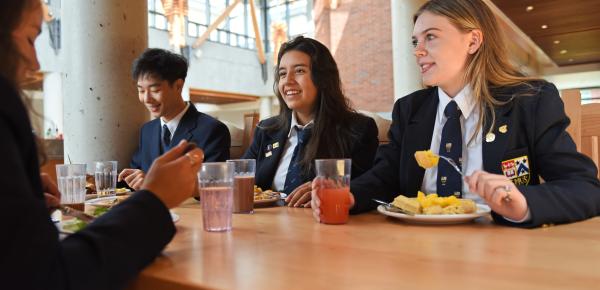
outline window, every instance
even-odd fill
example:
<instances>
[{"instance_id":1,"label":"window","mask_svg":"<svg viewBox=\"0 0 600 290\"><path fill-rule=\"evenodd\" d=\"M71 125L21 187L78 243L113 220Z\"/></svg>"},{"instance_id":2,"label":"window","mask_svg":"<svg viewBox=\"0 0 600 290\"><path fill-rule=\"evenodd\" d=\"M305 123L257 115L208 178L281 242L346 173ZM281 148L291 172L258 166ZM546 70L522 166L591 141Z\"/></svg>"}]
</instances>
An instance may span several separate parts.
<instances>
[{"instance_id":1,"label":"window","mask_svg":"<svg viewBox=\"0 0 600 290\"><path fill-rule=\"evenodd\" d=\"M309 0L267 0L267 5L266 9L268 18L267 25L268 32L267 37L270 37L272 32L271 29L272 25L277 24L284 24L287 29L287 33L288 39L300 35L304 35L310 32L311 28L311 16L309 4ZM269 47L268 50L273 51L273 47Z\"/></svg>"},{"instance_id":2,"label":"window","mask_svg":"<svg viewBox=\"0 0 600 290\"><path fill-rule=\"evenodd\" d=\"M310 0L255 0L258 25L265 44L269 43L271 35L271 23L284 23L287 28L288 37L305 34L309 31L310 12L308 6ZM210 34L209 41L217 42L233 46L250 49L255 49L255 38L250 9L249 0L242 0L231 12L228 18L221 23L217 29ZM235 0L188 0L187 35L193 38L200 37L207 29L224 11ZM165 16L161 0L148 0L148 8L149 12L148 23L149 27L164 30L169 29L169 24ZM272 51L268 44L265 50ZM268 21L263 21L266 15Z\"/></svg>"}]
</instances>

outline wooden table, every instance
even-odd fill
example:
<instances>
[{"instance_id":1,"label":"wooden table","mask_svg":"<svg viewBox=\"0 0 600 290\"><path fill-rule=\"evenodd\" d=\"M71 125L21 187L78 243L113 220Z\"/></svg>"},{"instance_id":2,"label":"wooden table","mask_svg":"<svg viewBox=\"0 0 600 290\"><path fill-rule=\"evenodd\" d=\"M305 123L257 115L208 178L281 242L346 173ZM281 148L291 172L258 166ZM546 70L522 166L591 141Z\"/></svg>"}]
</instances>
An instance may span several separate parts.
<instances>
[{"instance_id":1,"label":"wooden table","mask_svg":"<svg viewBox=\"0 0 600 290\"><path fill-rule=\"evenodd\" d=\"M468 224L449 226L433 226L411 225L380 215L375 212L351 217L347 225L330 225L318 224L313 221L310 210L282 207L256 209L253 215L234 215L232 233L209 233L203 231L201 212L198 204L188 204L174 210L182 217L177 224L178 233L159 258L141 273L138 279L131 285L132 289L410 289L600 289L600 217L574 224L540 228L532 230L510 228L495 225L487 218Z\"/></svg>"}]
</instances>

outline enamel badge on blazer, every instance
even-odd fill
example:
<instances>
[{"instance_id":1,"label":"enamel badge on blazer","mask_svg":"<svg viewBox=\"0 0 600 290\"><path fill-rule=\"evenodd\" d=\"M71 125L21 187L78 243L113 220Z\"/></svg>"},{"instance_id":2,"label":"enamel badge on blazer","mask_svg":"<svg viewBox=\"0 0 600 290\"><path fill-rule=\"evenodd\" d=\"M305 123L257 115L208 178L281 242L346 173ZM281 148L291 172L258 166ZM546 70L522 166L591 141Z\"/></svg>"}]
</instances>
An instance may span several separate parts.
<instances>
[{"instance_id":1,"label":"enamel badge on blazer","mask_svg":"<svg viewBox=\"0 0 600 290\"><path fill-rule=\"evenodd\" d=\"M504 175L508 178L516 185L528 185L530 180L530 168L527 155L519 157L503 161L502 162L502 170Z\"/></svg>"}]
</instances>

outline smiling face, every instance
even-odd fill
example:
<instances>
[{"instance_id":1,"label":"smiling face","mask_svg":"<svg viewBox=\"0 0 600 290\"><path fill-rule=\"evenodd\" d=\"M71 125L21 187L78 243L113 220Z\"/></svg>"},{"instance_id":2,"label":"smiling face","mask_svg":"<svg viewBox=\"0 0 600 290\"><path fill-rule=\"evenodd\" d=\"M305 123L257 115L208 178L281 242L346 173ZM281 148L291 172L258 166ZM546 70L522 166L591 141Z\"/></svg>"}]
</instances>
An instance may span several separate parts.
<instances>
[{"instance_id":1,"label":"smiling face","mask_svg":"<svg viewBox=\"0 0 600 290\"><path fill-rule=\"evenodd\" d=\"M423 84L427 86L438 86L444 90L448 95L453 96L459 92L465 84L464 76L468 55L475 53L478 48L478 43L473 43L473 38L477 37L478 31L465 32L460 30L446 17L438 15L425 11L416 20L413 32L413 43L416 60L420 68Z\"/></svg>"},{"instance_id":2,"label":"smiling face","mask_svg":"<svg viewBox=\"0 0 600 290\"><path fill-rule=\"evenodd\" d=\"M138 96L141 103L143 103L154 118L161 117L167 121L168 121L175 117L183 109L181 108L185 105L181 96L181 92L183 85L183 80L179 79L171 84L165 80L161 80L149 74L145 74L140 77L137 82Z\"/></svg>"},{"instance_id":3,"label":"smiling face","mask_svg":"<svg viewBox=\"0 0 600 290\"><path fill-rule=\"evenodd\" d=\"M307 115L311 115L315 107L317 96L317 89L311 78L311 60L308 54L296 50L292 50L285 53L281 58L278 69L278 78L279 76L278 90L286 104L291 110L302 113Z\"/></svg>"},{"instance_id":4,"label":"smiling face","mask_svg":"<svg viewBox=\"0 0 600 290\"><path fill-rule=\"evenodd\" d=\"M16 80L20 83L26 80L28 75L39 70L40 66L36 54L35 46L34 44L36 39L41 32L42 14L42 9L41 5L35 5L23 12L22 20L18 27L11 33L15 44L21 56L21 60L18 62Z\"/></svg>"}]
</instances>

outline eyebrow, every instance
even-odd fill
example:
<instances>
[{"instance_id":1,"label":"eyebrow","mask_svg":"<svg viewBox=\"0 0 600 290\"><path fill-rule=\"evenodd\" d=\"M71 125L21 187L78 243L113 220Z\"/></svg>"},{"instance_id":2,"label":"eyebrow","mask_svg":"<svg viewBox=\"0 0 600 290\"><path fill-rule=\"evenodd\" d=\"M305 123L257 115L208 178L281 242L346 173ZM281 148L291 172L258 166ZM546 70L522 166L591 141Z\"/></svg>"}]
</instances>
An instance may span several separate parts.
<instances>
[{"instance_id":1,"label":"eyebrow","mask_svg":"<svg viewBox=\"0 0 600 290\"><path fill-rule=\"evenodd\" d=\"M292 68L301 67L308 67L308 65L302 64L296 64L292 66L294 67ZM286 69L283 67L279 67L278 71L279 70Z\"/></svg>"},{"instance_id":2,"label":"eyebrow","mask_svg":"<svg viewBox=\"0 0 600 290\"><path fill-rule=\"evenodd\" d=\"M420 34L424 34L428 32L433 30L440 31L441 31L441 29L433 27L431 28L429 28L423 31L424 32L417 33ZM415 38L415 35L413 35L412 38Z\"/></svg>"}]
</instances>

